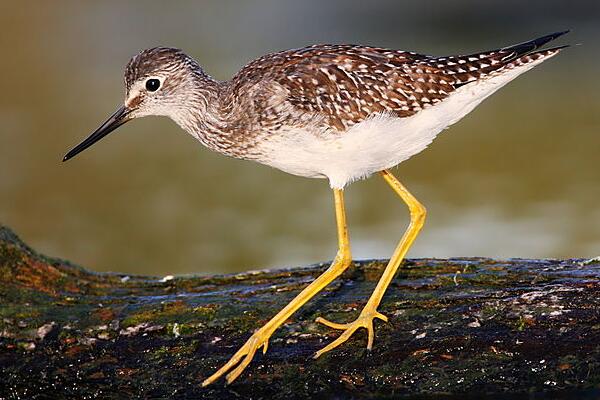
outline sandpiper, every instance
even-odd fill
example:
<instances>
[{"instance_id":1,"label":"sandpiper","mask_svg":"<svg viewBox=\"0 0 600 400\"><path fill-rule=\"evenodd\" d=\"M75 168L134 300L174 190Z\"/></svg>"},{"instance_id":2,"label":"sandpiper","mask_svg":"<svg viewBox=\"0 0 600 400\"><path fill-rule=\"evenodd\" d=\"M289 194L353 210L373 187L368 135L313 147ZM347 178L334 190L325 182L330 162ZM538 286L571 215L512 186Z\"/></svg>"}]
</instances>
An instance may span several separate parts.
<instances>
[{"instance_id":1,"label":"sandpiper","mask_svg":"<svg viewBox=\"0 0 600 400\"><path fill-rule=\"evenodd\" d=\"M541 46L568 32L550 34L521 44L473 54L438 57L411 52L356 45L317 45L269 54L250 62L229 81L218 81L209 76L195 60L178 49L158 47L142 51L130 60L125 69L126 98L123 105L86 139L67 154L63 161L71 158L131 119L151 115L168 116L208 148L232 157L256 161L299 176L328 179L334 196L339 249L329 268L305 288L285 307L263 326L256 330L231 359L202 384L208 385L227 373L227 383L235 380L248 365L259 348L266 352L270 336L297 310L351 265L351 255L344 207L343 188L350 183L378 172L407 205L410 212L410 223L393 254L376 287L356 320L348 323L335 323L320 317L316 321L343 332L339 337L316 353L315 358L345 342L360 327L368 332L367 348L372 349L374 336L373 319L387 321L387 317L376 310L404 257L424 224L426 209L388 170L425 149L440 132L463 117L494 92L513 79L558 53L564 46L541 50Z\"/></svg>"}]
</instances>

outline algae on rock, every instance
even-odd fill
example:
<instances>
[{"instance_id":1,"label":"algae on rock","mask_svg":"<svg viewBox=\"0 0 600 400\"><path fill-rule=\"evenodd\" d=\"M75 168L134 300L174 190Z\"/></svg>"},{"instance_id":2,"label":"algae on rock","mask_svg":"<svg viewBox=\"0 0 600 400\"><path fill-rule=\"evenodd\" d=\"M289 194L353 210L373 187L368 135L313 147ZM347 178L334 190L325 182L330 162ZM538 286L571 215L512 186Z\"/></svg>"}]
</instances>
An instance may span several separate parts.
<instances>
[{"instance_id":1,"label":"algae on rock","mask_svg":"<svg viewBox=\"0 0 600 400\"><path fill-rule=\"evenodd\" d=\"M600 395L600 264L578 260L496 260L477 258L407 260L390 286L379 310L389 317L389 323L377 322L374 350L368 353L364 331L357 334L342 346L315 361L310 356L340 333L313 322L318 315L342 322L354 319L367 299L385 265L385 261L361 261L298 312L274 334L267 355L257 354L254 361L235 383L226 387L222 381L203 389L199 383L229 358L250 334L326 268L326 264L299 268L207 277L178 277L167 281L154 277L91 273L70 263L37 254L7 228L0 226L0 398L122 397L225 398L238 396L252 398L365 398L444 394L444 397L483 394L554 392Z\"/></svg>"}]
</instances>

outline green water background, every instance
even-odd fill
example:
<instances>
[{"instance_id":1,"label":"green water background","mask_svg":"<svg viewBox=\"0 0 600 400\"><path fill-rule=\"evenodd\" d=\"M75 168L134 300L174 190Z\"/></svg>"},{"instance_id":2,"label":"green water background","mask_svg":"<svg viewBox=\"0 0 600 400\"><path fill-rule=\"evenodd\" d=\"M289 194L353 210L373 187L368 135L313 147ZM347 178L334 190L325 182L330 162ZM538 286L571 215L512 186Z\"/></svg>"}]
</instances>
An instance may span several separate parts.
<instances>
[{"instance_id":1,"label":"green water background","mask_svg":"<svg viewBox=\"0 0 600 400\"><path fill-rule=\"evenodd\" d=\"M227 79L249 60L271 51L325 42L369 44L441 55L491 49L567 28L574 30L559 43L579 44L508 85L454 127L440 135L429 149L396 168L395 173L428 208L429 219L409 256L590 257L600 255L600 1L451 1L303 1L264 1L235 2L209 1L80 2L76 1L6 3L0 16L2 54L0 64L0 222L11 226L29 243L44 253L60 256L96 270L156 274L232 272L259 268L293 266L332 259L336 244L331 193L325 181L294 177L267 167L214 155L166 118L146 118L129 124L67 164L60 163L65 152L85 137L123 101L122 70L129 57L141 49L158 45L177 46L192 55L217 79ZM354 257L388 257L408 222L406 209L378 177L349 186L346 197Z\"/></svg>"}]
</instances>

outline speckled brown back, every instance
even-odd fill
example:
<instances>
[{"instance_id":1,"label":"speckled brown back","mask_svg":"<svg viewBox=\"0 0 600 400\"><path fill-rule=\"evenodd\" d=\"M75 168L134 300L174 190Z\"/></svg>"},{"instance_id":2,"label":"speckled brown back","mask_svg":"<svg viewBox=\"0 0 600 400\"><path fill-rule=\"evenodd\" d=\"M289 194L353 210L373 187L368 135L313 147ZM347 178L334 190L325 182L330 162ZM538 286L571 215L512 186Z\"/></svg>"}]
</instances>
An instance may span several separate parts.
<instances>
[{"instance_id":1,"label":"speckled brown back","mask_svg":"<svg viewBox=\"0 0 600 400\"><path fill-rule=\"evenodd\" d=\"M462 56L435 57L409 52L364 46L348 45L318 45L266 55L248 64L232 79L239 84L269 79L278 83L288 91L287 100L299 110L323 115L332 129L343 131L374 113L387 111L402 117L408 117L443 100L461 86L556 53L560 48L531 52L557 35L550 35L533 41L497 50Z\"/></svg>"}]
</instances>

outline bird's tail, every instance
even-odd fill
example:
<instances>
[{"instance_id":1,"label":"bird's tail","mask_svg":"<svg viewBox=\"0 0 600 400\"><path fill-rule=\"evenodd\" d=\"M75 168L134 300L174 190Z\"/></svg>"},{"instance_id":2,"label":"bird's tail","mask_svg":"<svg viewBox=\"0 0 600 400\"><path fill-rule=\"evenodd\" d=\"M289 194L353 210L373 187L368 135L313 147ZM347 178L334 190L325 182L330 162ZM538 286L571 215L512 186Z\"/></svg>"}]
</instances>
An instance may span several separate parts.
<instances>
[{"instance_id":1,"label":"bird's tail","mask_svg":"<svg viewBox=\"0 0 600 400\"><path fill-rule=\"evenodd\" d=\"M535 51L537 50L547 43L554 40L559 37L569 33L569 29L564 31L557 32L547 35L525 42L509 46L496 50L499 53L503 54L502 60L507 63L527 55L539 54L544 55L556 54L560 50L570 46L568 45L564 45L555 47L537 52Z\"/></svg>"},{"instance_id":2,"label":"bird's tail","mask_svg":"<svg viewBox=\"0 0 600 400\"><path fill-rule=\"evenodd\" d=\"M460 82L457 87L476 81L483 76L491 76L504 73L517 67L528 65L532 67L553 56L569 45L559 46L547 49L538 50L545 44L569 32L569 30L550 34L525 42L493 50L466 55L445 57L443 59L447 65L454 65L446 68L452 72L456 81Z\"/></svg>"}]
</instances>

